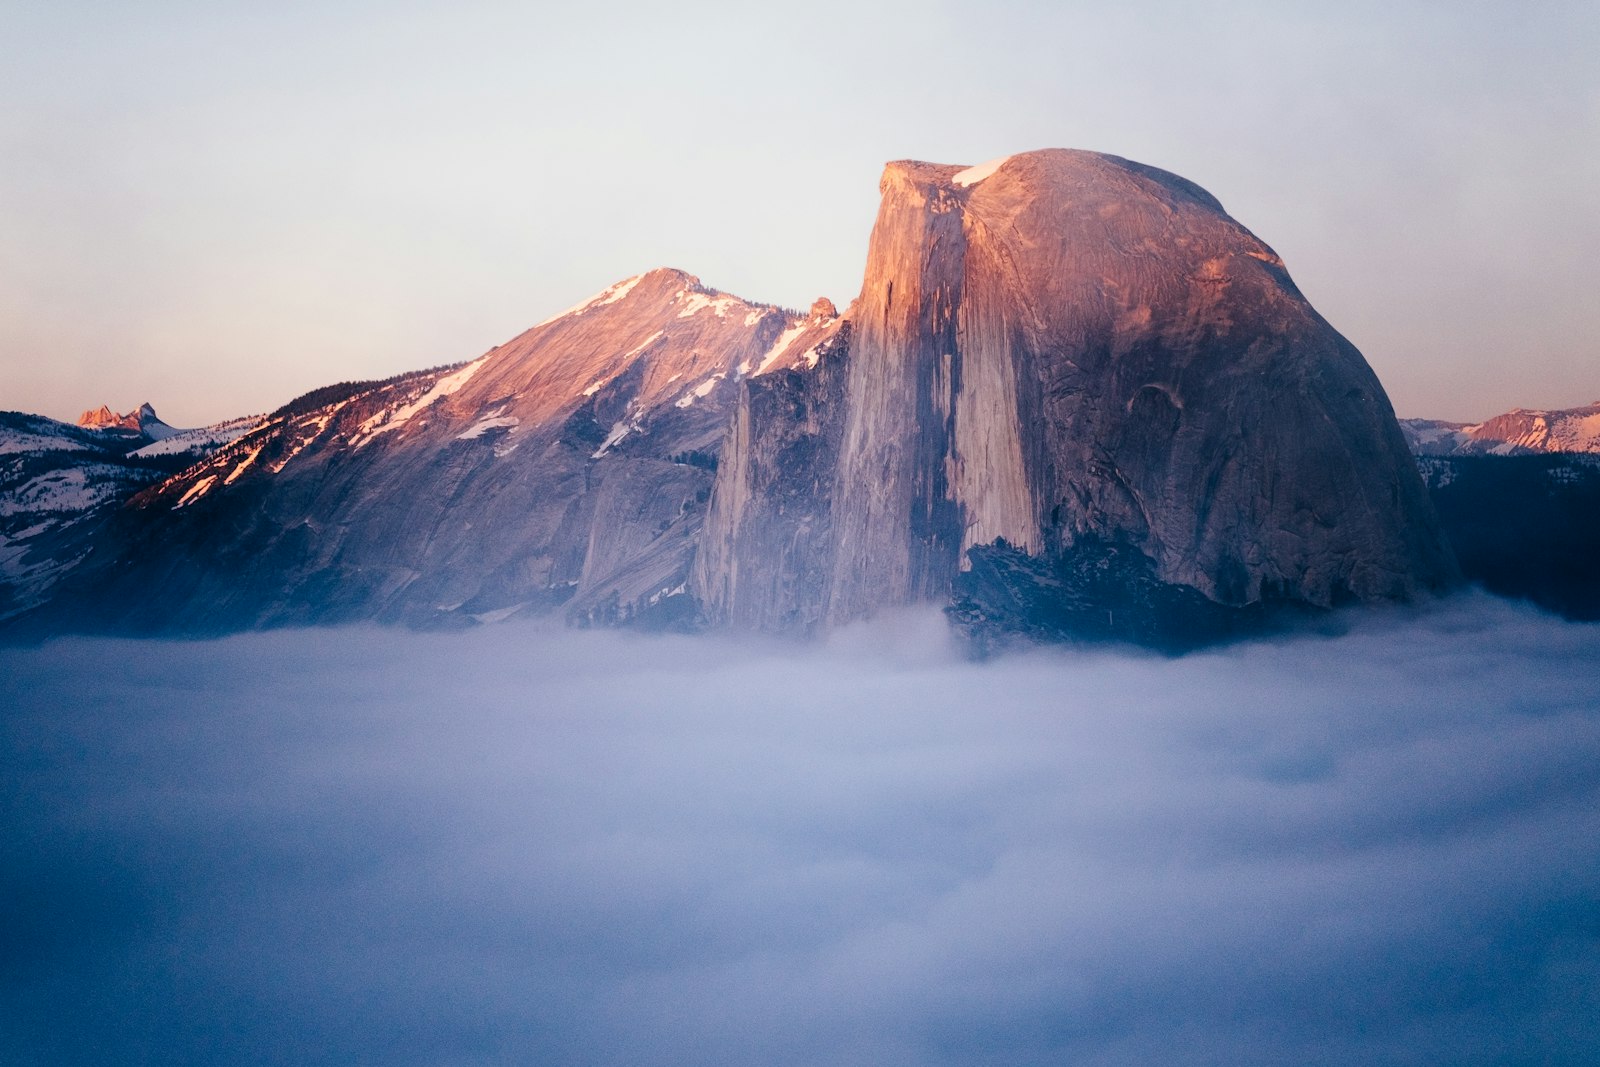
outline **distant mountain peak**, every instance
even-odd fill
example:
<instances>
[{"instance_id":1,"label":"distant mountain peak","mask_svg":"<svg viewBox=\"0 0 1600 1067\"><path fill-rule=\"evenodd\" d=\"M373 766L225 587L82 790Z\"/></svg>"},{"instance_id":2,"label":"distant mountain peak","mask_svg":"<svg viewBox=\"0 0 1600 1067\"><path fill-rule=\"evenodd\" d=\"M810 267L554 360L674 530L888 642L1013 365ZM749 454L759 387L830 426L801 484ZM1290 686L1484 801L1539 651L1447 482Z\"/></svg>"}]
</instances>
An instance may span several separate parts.
<instances>
[{"instance_id":1,"label":"distant mountain peak","mask_svg":"<svg viewBox=\"0 0 1600 1067\"><path fill-rule=\"evenodd\" d=\"M118 414L104 404L98 409L85 410L78 418L77 425L88 429L138 434L152 442L164 440L182 431L163 422L149 402L145 402L127 414Z\"/></svg>"},{"instance_id":2,"label":"distant mountain peak","mask_svg":"<svg viewBox=\"0 0 1600 1067\"><path fill-rule=\"evenodd\" d=\"M97 429L123 428L137 431L139 427L138 412L122 415L114 412L105 404L97 409L85 410L78 418L77 425L87 428Z\"/></svg>"}]
</instances>

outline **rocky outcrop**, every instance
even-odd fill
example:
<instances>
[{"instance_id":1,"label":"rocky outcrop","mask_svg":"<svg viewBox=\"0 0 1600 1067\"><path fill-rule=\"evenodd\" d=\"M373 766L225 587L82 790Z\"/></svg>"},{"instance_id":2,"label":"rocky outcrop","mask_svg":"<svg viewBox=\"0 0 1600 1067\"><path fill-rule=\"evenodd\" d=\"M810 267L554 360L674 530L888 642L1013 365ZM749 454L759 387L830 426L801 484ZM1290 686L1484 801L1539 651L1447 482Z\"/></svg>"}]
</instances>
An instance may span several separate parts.
<instances>
[{"instance_id":1,"label":"rocky outcrop","mask_svg":"<svg viewBox=\"0 0 1600 1067\"><path fill-rule=\"evenodd\" d=\"M1454 565L1383 390L1358 352L1311 309L1276 256L1204 191L1174 175L1108 155L1049 149L970 169L904 161L887 166L861 295L847 314L849 341L817 380L776 380L745 391L719 477L697 583L711 617L736 624L814 626L848 621L892 605L961 599L970 617L1026 609L973 574L975 550L1041 562L1024 586L1047 602L1086 552L1231 609L1277 601L1311 605L1407 598L1454 581ZM790 484L821 486L829 505L797 520ZM800 537L811 539L797 572L794 553L773 550Z\"/></svg>"},{"instance_id":2,"label":"rocky outcrop","mask_svg":"<svg viewBox=\"0 0 1600 1067\"><path fill-rule=\"evenodd\" d=\"M115 427L137 431L138 427L137 414L119 415L115 413L105 404L98 409L85 410L78 418L77 425L85 428L98 429Z\"/></svg>"},{"instance_id":3,"label":"rocky outcrop","mask_svg":"<svg viewBox=\"0 0 1600 1067\"><path fill-rule=\"evenodd\" d=\"M145 403L133 412L119 415L104 404L98 409L84 411L79 417L77 425L85 428L136 435L148 442L162 440L179 432L161 420L149 403Z\"/></svg>"}]
</instances>

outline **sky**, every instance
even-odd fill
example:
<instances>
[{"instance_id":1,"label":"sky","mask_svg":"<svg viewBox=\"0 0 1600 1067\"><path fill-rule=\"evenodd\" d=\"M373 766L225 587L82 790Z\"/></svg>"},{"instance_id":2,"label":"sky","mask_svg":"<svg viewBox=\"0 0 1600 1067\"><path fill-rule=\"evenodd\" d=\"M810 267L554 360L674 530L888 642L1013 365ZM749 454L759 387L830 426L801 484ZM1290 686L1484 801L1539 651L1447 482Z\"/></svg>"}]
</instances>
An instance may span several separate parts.
<instances>
[{"instance_id":1,"label":"sky","mask_svg":"<svg viewBox=\"0 0 1600 1067\"><path fill-rule=\"evenodd\" d=\"M1055 648L971 663L952 648L938 613L890 617L811 645L546 629L516 623L445 636L365 629L259 633L200 643L67 639L0 655L0 1025L8 1064L194 1064L909 1065L1589 1065L1600 1045L1600 628L1465 594L1426 612L1367 613L1336 634L1253 642L1181 658Z\"/></svg>"},{"instance_id":2,"label":"sky","mask_svg":"<svg viewBox=\"0 0 1600 1067\"><path fill-rule=\"evenodd\" d=\"M147 400L174 426L264 411L316 386L469 359L618 279L664 264L749 299L803 307L822 294L844 306L858 290L883 162L900 157L969 164L1036 147L1088 147L1160 166L1197 181L1281 255L1312 304L1367 355L1401 415L1475 420L1515 406L1568 407L1600 399L1600 301L1594 300L1594 252L1600 238L1600 8L1591 2L1237 3L815 3L803 5L434 3L0 0L0 406L70 419L102 402L124 412Z\"/></svg>"}]
</instances>

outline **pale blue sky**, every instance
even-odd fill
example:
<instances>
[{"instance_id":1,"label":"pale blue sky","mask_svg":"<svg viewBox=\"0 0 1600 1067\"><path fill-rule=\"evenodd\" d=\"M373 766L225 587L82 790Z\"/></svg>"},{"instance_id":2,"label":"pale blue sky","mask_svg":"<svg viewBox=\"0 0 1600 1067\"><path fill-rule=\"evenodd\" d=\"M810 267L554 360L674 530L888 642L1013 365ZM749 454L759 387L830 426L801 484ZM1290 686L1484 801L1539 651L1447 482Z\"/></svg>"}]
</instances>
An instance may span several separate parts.
<instances>
[{"instance_id":1,"label":"pale blue sky","mask_svg":"<svg viewBox=\"0 0 1600 1067\"><path fill-rule=\"evenodd\" d=\"M743 297L800 306L823 294L843 305L857 292L882 162L902 156L965 163L1047 145L1099 149L1165 167L1197 181L1281 254L1312 303L1367 354L1401 414L1475 419L1513 405L1563 407L1600 399L1600 271L1600 6L1592 3L836 4L762 8L713 3L612 6L593 10L488 3L0 2L0 405L67 418L102 402L124 411L146 399L178 426L267 409L318 385L469 358L617 279L657 265L678 266Z\"/></svg>"}]
</instances>

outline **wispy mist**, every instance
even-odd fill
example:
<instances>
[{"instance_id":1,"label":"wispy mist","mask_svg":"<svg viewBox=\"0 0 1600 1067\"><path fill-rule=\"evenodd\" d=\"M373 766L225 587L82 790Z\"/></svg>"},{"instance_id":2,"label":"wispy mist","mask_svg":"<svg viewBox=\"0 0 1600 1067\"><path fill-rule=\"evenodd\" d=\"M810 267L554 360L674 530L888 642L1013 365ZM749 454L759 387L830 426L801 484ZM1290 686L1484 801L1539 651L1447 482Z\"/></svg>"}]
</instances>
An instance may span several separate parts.
<instances>
[{"instance_id":1,"label":"wispy mist","mask_svg":"<svg viewBox=\"0 0 1600 1067\"><path fill-rule=\"evenodd\" d=\"M509 625L448 637L365 630L254 635L201 644L70 640L0 655L0 1061L21 1063L762 1064L1589 1063L1600 1044L1600 628L1563 623L1493 601L1464 598L1425 615L1371 618L1344 635L1258 643L1172 660L1118 652L1050 650L967 663L931 617L914 616L846 632L822 646L554 631Z\"/></svg>"}]
</instances>

